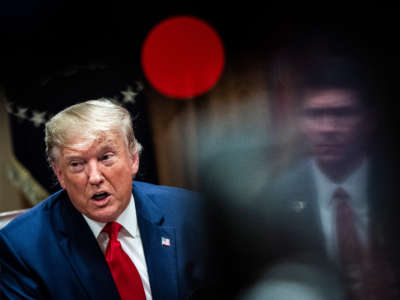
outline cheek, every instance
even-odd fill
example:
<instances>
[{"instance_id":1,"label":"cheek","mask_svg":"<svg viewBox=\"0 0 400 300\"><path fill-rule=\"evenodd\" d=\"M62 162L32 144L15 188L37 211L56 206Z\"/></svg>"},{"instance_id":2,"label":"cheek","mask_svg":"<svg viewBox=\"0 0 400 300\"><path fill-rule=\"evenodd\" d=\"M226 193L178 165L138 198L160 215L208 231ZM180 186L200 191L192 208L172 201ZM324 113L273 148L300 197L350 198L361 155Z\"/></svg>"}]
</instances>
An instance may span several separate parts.
<instances>
[{"instance_id":1,"label":"cheek","mask_svg":"<svg viewBox=\"0 0 400 300\"><path fill-rule=\"evenodd\" d=\"M117 168L113 170L112 170L111 174L109 173L110 176L107 178L111 181L110 182L114 187L114 188L118 189L122 191L128 189L124 187L130 187L131 185L132 180L131 169L126 166L122 166L124 167Z\"/></svg>"},{"instance_id":2,"label":"cheek","mask_svg":"<svg viewBox=\"0 0 400 300\"><path fill-rule=\"evenodd\" d=\"M367 124L366 124L360 120L354 120L350 122L349 122L347 126L345 127L345 131L349 137L360 137L364 136L366 129Z\"/></svg>"},{"instance_id":3,"label":"cheek","mask_svg":"<svg viewBox=\"0 0 400 300\"><path fill-rule=\"evenodd\" d=\"M117 172L113 173L113 175L112 179L110 178L109 184L111 185L117 197L118 203L122 203L123 204L130 199L130 195L132 194L132 178L128 169L125 168L124 170L119 170L119 172Z\"/></svg>"},{"instance_id":4,"label":"cheek","mask_svg":"<svg viewBox=\"0 0 400 300\"><path fill-rule=\"evenodd\" d=\"M64 184L66 188L75 191L84 191L86 184L85 176L83 175L74 174L73 176L64 176Z\"/></svg>"},{"instance_id":5,"label":"cheek","mask_svg":"<svg viewBox=\"0 0 400 300\"><path fill-rule=\"evenodd\" d=\"M319 127L317 122L310 120L303 120L300 124L299 129L302 134L309 138L312 138L318 131Z\"/></svg>"},{"instance_id":6,"label":"cheek","mask_svg":"<svg viewBox=\"0 0 400 300\"><path fill-rule=\"evenodd\" d=\"M60 175L62 176L57 176L58 181L60 185L63 189L66 189L66 185L65 183L64 176Z\"/></svg>"},{"instance_id":7,"label":"cheek","mask_svg":"<svg viewBox=\"0 0 400 300\"><path fill-rule=\"evenodd\" d=\"M306 135L308 131L308 125L306 120L302 119L298 122L298 130L299 130L301 134Z\"/></svg>"}]
</instances>

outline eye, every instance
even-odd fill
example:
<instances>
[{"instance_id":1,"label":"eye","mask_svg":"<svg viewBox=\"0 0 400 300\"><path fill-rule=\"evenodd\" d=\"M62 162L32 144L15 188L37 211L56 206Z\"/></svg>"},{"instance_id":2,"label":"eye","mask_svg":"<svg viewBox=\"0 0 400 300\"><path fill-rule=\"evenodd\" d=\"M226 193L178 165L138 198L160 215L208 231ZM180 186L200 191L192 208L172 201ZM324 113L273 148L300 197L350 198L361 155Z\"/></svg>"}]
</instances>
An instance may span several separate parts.
<instances>
[{"instance_id":1,"label":"eye","mask_svg":"<svg viewBox=\"0 0 400 300\"><path fill-rule=\"evenodd\" d=\"M69 167L72 171L73 172L79 172L83 170L84 168L84 162L82 161L71 161L69 165Z\"/></svg>"},{"instance_id":2,"label":"eye","mask_svg":"<svg viewBox=\"0 0 400 300\"><path fill-rule=\"evenodd\" d=\"M107 165L108 165L112 164L115 158L115 157L114 153L108 153L104 154L101 158L101 161L105 162L103 163Z\"/></svg>"},{"instance_id":3,"label":"eye","mask_svg":"<svg viewBox=\"0 0 400 300\"><path fill-rule=\"evenodd\" d=\"M110 153L106 153L108 154L103 155L102 160L110 160L113 156L114 155Z\"/></svg>"},{"instance_id":4,"label":"eye","mask_svg":"<svg viewBox=\"0 0 400 300\"><path fill-rule=\"evenodd\" d=\"M304 110L304 115L309 118L312 118L313 119L321 117L321 115L322 115L324 114L320 111L318 110L314 110L310 109L305 111Z\"/></svg>"}]
</instances>

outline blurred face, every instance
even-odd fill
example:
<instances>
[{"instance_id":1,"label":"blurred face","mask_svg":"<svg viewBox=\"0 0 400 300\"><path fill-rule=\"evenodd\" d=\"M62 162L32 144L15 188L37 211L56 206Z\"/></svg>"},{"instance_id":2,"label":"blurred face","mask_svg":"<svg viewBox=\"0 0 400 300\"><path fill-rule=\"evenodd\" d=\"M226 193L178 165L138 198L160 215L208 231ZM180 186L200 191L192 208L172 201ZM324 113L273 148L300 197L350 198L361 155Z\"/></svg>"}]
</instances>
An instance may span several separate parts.
<instances>
[{"instance_id":1,"label":"blurred face","mask_svg":"<svg viewBox=\"0 0 400 300\"><path fill-rule=\"evenodd\" d=\"M138 171L139 163L138 153L132 156L129 152L123 136L119 133L115 132L107 132L104 136L96 140L89 145L85 139L77 137L71 139L68 147L62 148L53 168L61 186L66 190L72 203L77 210L91 219L101 222L107 222L114 221L128 205L132 194L132 180Z\"/></svg>"},{"instance_id":2,"label":"blurred face","mask_svg":"<svg viewBox=\"0 0 400 300\"><path fill-rule=\"evenodd\" d=\"M366 113L363 109L356 93L350 90L344 89L325 89L313 91L306 93L302 108L301 119L301 129L308 141L313 155L318 162L323 165L336 164L345 164L360 158L364 151L364 147L368 124L366 118Z\"/></svg>"}]
</instances>

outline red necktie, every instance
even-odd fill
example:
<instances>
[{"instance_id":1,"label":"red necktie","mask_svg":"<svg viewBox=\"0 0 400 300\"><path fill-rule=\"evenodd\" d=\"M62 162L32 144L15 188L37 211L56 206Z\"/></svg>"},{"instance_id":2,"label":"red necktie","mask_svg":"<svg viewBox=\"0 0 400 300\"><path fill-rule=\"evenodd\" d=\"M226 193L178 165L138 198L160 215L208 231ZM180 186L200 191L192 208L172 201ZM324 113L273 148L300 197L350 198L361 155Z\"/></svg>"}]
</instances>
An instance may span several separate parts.
<instances>
[{"instance_id":1,"label":"red necktie","mask_svg":"<svg viewBox=\"0 0 400 300\"><path fill-rule=\"evenodd\" d=\"M336 221L337 237L337 241L339 252L339 257L342 263L345 267L349 267L349 265L354 265L354 267L361 264L362 258L363 248L356 229L355 220L352 209L349 205L349 194L342 188L340 187L335 190L333 197L334 204L336 205Z\"/></svg>"},{"instance_id":2,"label":"red necktie","mask_svg":"<svg viewBox=\"0 0 400 300\"><path fill-rule=\"evenodd\" d=\"M398 293L395 274L392 272L392 268L380 250L374 244L371 237L368 246L363 246L359 238L355 223L353 212L348 202L350 197L346 191L339 187L334 192L333 199L336 205L336 222L337 238L340 260L344 275L347 282L352 299L373 300L377 300L386 299L384 300L398 299Z\"/></svg>"},{"instance_id":3,"label":"red necktie","mask_svg":"<svg viewBox=\"0 0 400 300\"><path fill-rule=\"evenodd\" d=\"M338 246L340 263L346 280L348 284L352 299L363 299L364 283L364 279L362 267L364 252L356 227L354 215L349 203L349 194L342 188L340 187L335 190L333 197L334 205L336 205L336 222L337 244Z\"/></svg>"},{"instance_id":4,"label":"red necktie","mask_svg":"<svg viewBox=\"0 0 400 300\"><path fill-rule=\"evenodd\" d=\"M105 257L110 269L113 278L119 293L122 300L146 300L144 289L140 276L135 266L127 255L123 250L119 241L117 240L118 234L122 227L119 223L115 222L105 224L103 231L108 233L109 237L109 241L106 248Z\"/></svg>"}]
</instances>

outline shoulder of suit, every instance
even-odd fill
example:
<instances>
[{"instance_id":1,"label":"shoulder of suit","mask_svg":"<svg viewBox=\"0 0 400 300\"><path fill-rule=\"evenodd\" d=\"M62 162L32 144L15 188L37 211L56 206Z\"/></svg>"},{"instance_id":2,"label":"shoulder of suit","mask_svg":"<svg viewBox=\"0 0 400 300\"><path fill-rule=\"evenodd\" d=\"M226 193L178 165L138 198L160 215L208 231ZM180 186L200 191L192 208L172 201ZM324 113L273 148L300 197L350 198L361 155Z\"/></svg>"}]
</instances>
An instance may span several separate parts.
<instances>
[{"instance_id":1,"label":"shoulder of suit","mask_svg":"<svg viewBox=\"0 0 400 300\"><path fill-rule=\"evenodd\" d=\"M311 164L310 160L304 159L305 160L298 161L291 165L287 168L281 171L277 177L273 179L272 184L278 185L278 186L282 184L286 185L289 183L298 183L305 180L309 180L311 175L312 175L311 170Z\"/></svg>"},{"instance_id":2,"label":"shoulder of suit","mask_svg":"<svg viewBox=\"0 0 400 300\"><path fill-rule=\"evenodd\" d=\"M133 189L139 190L142 192L146 193L146 195L151 197L154 196L167 196L169 195L174 197L176 197L198 198L199 196L196 192L182 188L169 186L158 185L139 181L134 181L133 185Z\"/></svg>"},{"instance_id":3,"label":"shoulder of suit","mask_svg":"<svg viewBox=\"0 0 400 300\"><path fill-rule=\"evenodd\" d=\"M21 232L22 234L26 231L27 233L32 232L32 229L36 228L40 228L50 215L50 213L54 208L60 204L62 199L68 196L64 190L61 190L53 194L48 197L35 206L29 209L25 212L14 219L1 230L1 232L10 235L16 235Z\"/></svg>"},{"instance_id":4,"label":"shoulder of suit","mask_svg":"<svg viewBox=\"0 0 400 300\"><path fill-rule=\"evenodd\" d=\"M193 219L198 219L195 215L202 213L204 202L198 194L192 191L186 189L174 187L157 185L136 181L133 183L133 190L135 201L138 201L142 203L148 203L149 200L160 209L166 217L172 217L173 220L185 218L189 215L193 216Z\"/></svg>"}]
</instances>

